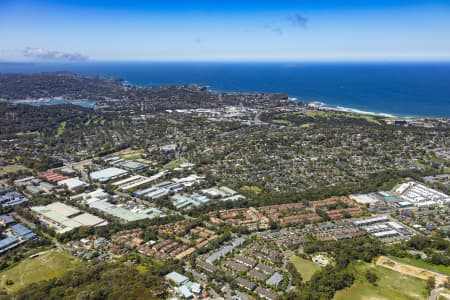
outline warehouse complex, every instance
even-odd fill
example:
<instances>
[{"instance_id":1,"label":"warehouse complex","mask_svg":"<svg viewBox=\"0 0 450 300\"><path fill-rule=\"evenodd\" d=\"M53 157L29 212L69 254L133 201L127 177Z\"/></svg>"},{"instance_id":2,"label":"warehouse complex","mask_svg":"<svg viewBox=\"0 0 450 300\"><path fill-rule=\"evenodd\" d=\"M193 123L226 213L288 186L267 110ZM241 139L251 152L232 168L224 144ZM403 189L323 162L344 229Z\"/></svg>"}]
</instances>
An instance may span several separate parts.
<instances>
[{"instance_id":1,"label":"warehouse complex","mask_svg":"<svg viewBox=\"0 0 450 300\"><path fill-rule=\"evenodd\" d=\"M37 206L31 207L31 210L36 213L40 220L49 226L49 227L54 228L57 233L64 233L72 230L79 227L84 226L102 226L107 224L108 222L103 219L88 213L82 211L77 208L64 204L60 202L55 202L45 206Z\"/></svg>"}]
</instances>

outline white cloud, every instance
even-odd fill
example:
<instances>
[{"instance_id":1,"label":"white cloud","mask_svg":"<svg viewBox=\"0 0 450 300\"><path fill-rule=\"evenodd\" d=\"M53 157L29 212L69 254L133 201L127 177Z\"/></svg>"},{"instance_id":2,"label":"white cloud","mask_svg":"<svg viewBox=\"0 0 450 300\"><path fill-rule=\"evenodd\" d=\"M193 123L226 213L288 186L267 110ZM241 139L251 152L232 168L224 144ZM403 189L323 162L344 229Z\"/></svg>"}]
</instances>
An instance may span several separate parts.
<instances>
[{"instance_id":1,"label":"white cloud","mask_svg":"<svg viewBox=\"0 0 450 300\"><path fill-rule=\"evenodd\" d=\"M56 51L52 51L47 49L41 48L34 48L28 47L23 51L23 55L26 57L34 58L43 60L47 60L70 61L84 61L88 60L88 57L79 53L67 53Z\"/></svg>"}]
</instances>

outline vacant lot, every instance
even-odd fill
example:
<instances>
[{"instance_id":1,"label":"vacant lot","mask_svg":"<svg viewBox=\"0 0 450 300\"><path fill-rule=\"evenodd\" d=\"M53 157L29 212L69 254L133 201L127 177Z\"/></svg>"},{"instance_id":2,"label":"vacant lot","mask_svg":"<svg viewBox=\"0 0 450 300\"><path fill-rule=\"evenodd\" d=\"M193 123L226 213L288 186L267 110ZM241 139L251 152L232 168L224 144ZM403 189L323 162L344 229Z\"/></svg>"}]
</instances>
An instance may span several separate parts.
<instances>
[{"instance_id":1,"label":"vacant lot","mask_svg":"<svg viewBox=\"0 0 450 300\"><path fill-rule=\"evenodd\" d=\"M430 277L434 277L437 285L443 284L448 280L448 276L437 273L436 272L421 268L408 264L403 263L396 261L384 256L380 256L377 261L376 264L393 270L398 272L404 274L426 280Z\"/></svg>"},{"instance_id":2,"label":"vacant lot","mask_svg":"<svg viewBox=\"0 0 450 300\"><path fill-rule=\"evenodd\" d=\"M437 272L445 275L450 276L450 267L448 266L440 265L436 265L432 264L420 259L414 258L401 258L388 256L393 260L399 262L408 264L421 268Z\"/></svg>"},{"instance_id":3,"label":"vacant lot","mask_svg":"<svg viewBox=\"0 0 450 300\"><path fill-rule=\"evenodd\" d=\"M35 258L31 259L25 259L17 265L0 273L0 287L1 289L5 288L8 292L13 293L31 283L50 279L61 275L67 271L81 264L82 262L68 253L53 249L54 250L47 251ZM6 285L6 280L11 280L15 283L11 285Z\"/></svg>"},{"instance_id":4,"label":"vacant lot","mask_svg":"<svg viewBox=\"0 0 450 300\"><path fill-rule=\"evenodd\" d=\"M301 275L304 281L308 281L316 271L320 269L320 266L309 260L307 260L297 256L291 256L291 261L295 266L297 270Z\"/></svg>"},{"instance_id":5,"label":"vacant lot","mask_svg":"<svg viewBox=\"0 0 450 300\"><path fill-rule=\"evenodd\" d=\"M351 287L338 292L336 294L334 298L336 300L392 300L390 299L403 300L427 299L426 285L425 280L418 279L386 268L363 262L353 262L349 267L355 275L355 282ZM375 286L368 282L365 277L366 270L370 270L377 275L378 279Z\"/></svg>"},{"instance_id":6,"label":"vacant lot","mask_svg":"<svg viewBox=\"0 0 450 300\"><path fill-rule=\"evenodd\" d=\"M17 164L15 165L7 165L9 166L0 167L0 176L2 176L7 175L12 173L16 173L20 171L32 171L26 167L22 165Z\"/></svg>"},{"instance_id":7,"label":"vacant lot","mask_svg":"<svg viewBox=\"0 0 450 300\"><path fill-rule=\"evenodd\" d=\"M128 150L120 153L120 156L125 159L134 160L132 159L137 159L141 158L141 155L146 151L142 150Z\"/></svg>"}]
</instances>

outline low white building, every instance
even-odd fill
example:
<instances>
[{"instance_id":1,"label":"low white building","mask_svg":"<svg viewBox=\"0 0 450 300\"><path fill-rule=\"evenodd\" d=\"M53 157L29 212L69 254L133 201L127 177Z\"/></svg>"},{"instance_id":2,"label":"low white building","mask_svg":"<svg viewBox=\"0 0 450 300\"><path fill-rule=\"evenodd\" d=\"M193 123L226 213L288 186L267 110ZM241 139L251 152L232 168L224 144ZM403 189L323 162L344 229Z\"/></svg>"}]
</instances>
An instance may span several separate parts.
<instances>
[{"instance_id":1,"label":"low white building","mask_svg":"<svg viewBox=\"0 0 450 300\"><path fill-rule=\"evenodd\" d=\"M59 181L57 184L59 185L57 186L64 186L70 191L72 191L80 189L89 185L86 182L82 181L77 177L73 178L71 178Z\"/></svg>"}]
</instances>

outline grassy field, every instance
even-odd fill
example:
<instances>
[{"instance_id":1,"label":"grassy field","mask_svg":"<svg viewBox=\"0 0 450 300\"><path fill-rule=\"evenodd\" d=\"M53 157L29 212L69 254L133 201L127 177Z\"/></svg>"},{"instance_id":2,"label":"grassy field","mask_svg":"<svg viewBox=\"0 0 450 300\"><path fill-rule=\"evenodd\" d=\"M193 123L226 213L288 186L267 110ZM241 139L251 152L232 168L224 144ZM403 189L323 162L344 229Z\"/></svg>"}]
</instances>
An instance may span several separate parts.
<instances>
[{"instance_id":1,"label":"grassy field","mask_svg":"<svg viewBox=\"0 0 450 300\"><path fill-rule=\"evenodd\" d=\"M148 272L149 268L149 266L141 265L137 265L136 267L137 271L141 274L146 274Z\"/></svg>"},{"instance_id":2,"label":"grassy field","mask_svg":"<svg viewBox=\"0 0 450 300\"><path fill-rule=\"evenodd\" d=\"M67 271L83 263L82 262L68 253L54 249L49 251L48 251L33 259L26 259L22 261L17 265L9 269L0 272L0 289L6 289L9 293L13 293L31 283L50 279L61 275ZM13 285L6 285L6 280L11 279L14 283Z\"/></svg>"},{"instance_id":3,"label":"grassy field","mask_svg":"<svg viewBox=\"0 0 450 300\"><path fill-rule=\"evenodd\" d=\"M142 150L136 150L132 151L128 151L120 154L121 157L125 159L133 160L141 158L141 155L146 151Z\"/></svg>"},{"instance_id":4,"label":"grassy field","mask_svg":"<svg viewBox=\"0 0 450 300\"><path fill-rule=\"evenodd\" d=\"M401 258L388 256L393 260L399 262L408 264L421 268L437 272L446 275L450 276L450 267L448 266L440 265L436 265L432 264L420 259L412 258Z\"/></svg>"},{"instance_id":5,"label":"grassy field","mask_svg":"<svg viewBox=\"0 0 450 300\"><path fill-rule=\"evenodd\" d=\"M171 170L174 169L178 167L182 164L182 162L177 160L174 160L170 162L164 166L164 170L165 169Z\"/></svg>"},{"instance_id":6,"label":"grassy field","mask_svg":"<svg viewBox=\"0 0 450 300\"><path fill-rule=\"evenodd\" d=\"M307 116L315 118L332 119L342 119L346 118L351 119L362 119L367 121L368 122L380 125L380 121L375 118L374 116L365 114L349 113L345 112L329 111L317 111L315 112L310 112L306 113Z\"/></svg>"},{"instance_id":7,"label":"grassy field","mask_svg":"<svg viewBox=\"0 0 450 300\"><path fill-rule=\"evenodd\" d=\"M424 280L401 274L395 271L363 262L354 262L349 266L355 275L355 282L352 287L340 291L336 293L334 300L389 300L393 299L400 300L427 299L426 284ZM365 275L366 271L369 269L379 277L376 285L373 285L366 280Z\"/></svg>"},{"instance_id":8,"label":"grassy field","mask_svg":"<svg viewBox=\"0 0 450 300\"><path fill-rule=\"evenodd\" d=\"M306 112L291 112L278 114L274 116L273 123L281 121L287 121L290 123L296 123L300 120L308 118L310 120L307 122L311 122L311 118L317 121L327 121L334 120L338 121L349 120L362 120L371 123L379 125L381 124L380 118L372 115L347 112L331 111L310 111Z\"/></svg>"},{"instance_id":9,"label":"grassy field","mask_svg":"<svg viewBox=\"0 0 450 300\"><path fill-rule=\"evenodd\" d=\"M320 266L309 260L307 260L297 256L291 256L291 261L295 266L297 270L301 275L304 281L308 281L312 276L314 273L320 269Z\"/></svg>"},{"instance_id":10,"label":"grassy field","mask_svg":"<svg viewBox=\"0 0 450 300\"><path fill-rule=\"evenodd\" d=\"M2 167L0 167L0 176L3 176L8 174L15 173L21 171L32 171L26 167L22 165L14 164L16 165L10 165Z\"/></svg>"},{"instance_id":11,"label":"grassy field","mask_svg":"<svg viewBox=\"0 0 450 300\"><path fill-rule=\"evenodd\" d=\"M273 122L271 123L278 125L283 125L287 126L291 125L291 122L287 121L288 120L279 119L275 119L271 121Z\"/></svg>"},{"instance_id":12,"label":"grassy field","mask_svg":"<svg viewBox=\"0 0 450 300\"><path fill-rule=\"evenodd\" d=\"M64 133L67 123L68 122L64 121L60 123L58 128L57 129L55 136L57 138L59 137Z\"/></svg>"}]
</instances>

